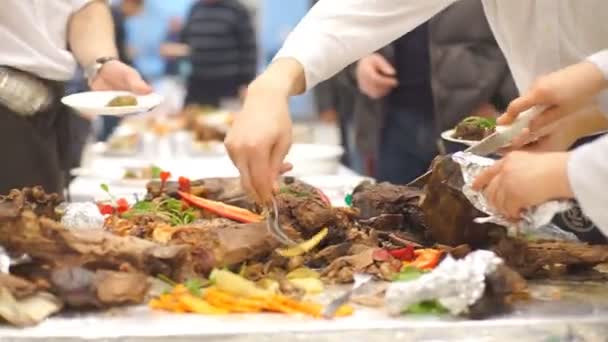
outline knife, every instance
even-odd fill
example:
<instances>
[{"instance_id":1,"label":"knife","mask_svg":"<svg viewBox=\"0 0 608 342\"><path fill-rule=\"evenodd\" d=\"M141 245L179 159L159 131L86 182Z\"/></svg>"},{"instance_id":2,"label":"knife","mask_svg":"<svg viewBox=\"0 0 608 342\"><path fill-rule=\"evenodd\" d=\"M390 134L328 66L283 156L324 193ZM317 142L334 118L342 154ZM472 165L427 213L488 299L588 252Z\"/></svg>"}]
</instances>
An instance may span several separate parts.
<instances>
[{"instance_id":1,"label":"knife","mask_svg":"<svg viewBox=\"0 0 608 342\"><path fill-rule=\"evenodd\" d=\"M517 136L521 133L523 129L528 127L532 119L547 109L547 106L535 106L526 111L522 112L511 125L505 125L497 126L495 132L463 151L480 156L487 156L493 154L501 148L508 144ZM409 186L420 186L425 183L427 179L431 174L431 170L428 171L411 182L406 185Z\"/></svg>"}]
</instances>

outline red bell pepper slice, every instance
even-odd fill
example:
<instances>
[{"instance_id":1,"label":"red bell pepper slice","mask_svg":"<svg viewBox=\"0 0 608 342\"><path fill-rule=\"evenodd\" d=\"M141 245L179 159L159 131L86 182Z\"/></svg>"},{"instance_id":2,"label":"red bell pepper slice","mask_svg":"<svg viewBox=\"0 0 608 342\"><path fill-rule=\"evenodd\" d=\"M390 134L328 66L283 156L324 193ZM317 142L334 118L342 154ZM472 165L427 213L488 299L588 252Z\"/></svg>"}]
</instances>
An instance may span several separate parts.
<instances>
[{"instance_id":1,"label":"red bell pepper slice","mask_svg":"<svg viewBox=\"0 0 608 342\"><path fill-rule=\"evenodd\" d=\"M403 263L404 266L412 266L422 270L430 270L434 268L438 265L442 255L442 251L434 249L419 249L414 252L416 256L415 260L408 262Z\"/></svg>"},{"instance_id":2,"label":"red bell pepper slice","mask_svg":"<svg viewBox=\"0 0 608 342\"><path fill-rule=\"evenodd\" d=\"M126 199L125 198L121 198L116 201L117 206L116 209L118 212L119 213L123 213L129 210L129 205Z\"/></svg>"},{"instance_id":3,"label":"red bell pepper slice","mask_svg":"<svg viewBox=\"0 0 608 342\"><path fill-rule=\"evenodd\" d=\"M388 251L390 255L391 255L395 258L401 261L413 261L415 258L415 251L412 245L403 248L390 250Z\"/></svg>"},{"instance_id":4,"label":"red bell pepper slice","mask_svg":"<svg viewBox=\"0 0 608 342\"><path fill-rule=\"evenodd\" d=\"M99 210L102 215L112 215L114 212L114 208L109 204L102 204L98 203L97 205Z\"/></svg>"},{"instance_id":5,"label":"red bell pepper slice","mask_svg":"<svg viewBox=\"0 0 608 342\"><path fill-rule=\"evenodd\" d=\"M181 176L178 178L179 190L181 190L179 191L190 192L191 186L191 180L185 177Z\"/></svg>"},{"instance_id":6,"label":"red bell pepper slice","mask_svg":"<svg viewBox=\"0 0 608 342\"><path fill-rule=\"evenodd\" d=\"M177 191L181 198L194 206L211 212L220 216L244 223L253 223L262 221L263 217L248 210L235 206L230 205L220 202L207 199L190 194L182 191Z\"/></svg>"}]
</instances>

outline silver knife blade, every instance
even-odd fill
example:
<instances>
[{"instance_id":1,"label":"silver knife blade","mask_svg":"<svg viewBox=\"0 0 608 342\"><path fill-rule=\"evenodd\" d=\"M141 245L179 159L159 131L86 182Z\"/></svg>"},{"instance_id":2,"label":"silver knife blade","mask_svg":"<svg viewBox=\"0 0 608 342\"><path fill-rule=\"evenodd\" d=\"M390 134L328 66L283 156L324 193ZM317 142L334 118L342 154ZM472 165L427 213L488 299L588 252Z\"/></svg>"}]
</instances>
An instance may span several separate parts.
<instances>
[{"instance_id":1,"label":"silver knife blade","mask_svg":"<svg viewBox=\"0 0 608 342\"><path fill-rule=\"evenodd\" d=\"M512 124L508 126L498 126L495 132L474 145L468 148L464 151L481 156L487 156L494 153L511 142L514 138L520 134L522 130L528 127L531 120L546 109L546 106L536 106L520 114Z\"/></svg>"}]
</instances>

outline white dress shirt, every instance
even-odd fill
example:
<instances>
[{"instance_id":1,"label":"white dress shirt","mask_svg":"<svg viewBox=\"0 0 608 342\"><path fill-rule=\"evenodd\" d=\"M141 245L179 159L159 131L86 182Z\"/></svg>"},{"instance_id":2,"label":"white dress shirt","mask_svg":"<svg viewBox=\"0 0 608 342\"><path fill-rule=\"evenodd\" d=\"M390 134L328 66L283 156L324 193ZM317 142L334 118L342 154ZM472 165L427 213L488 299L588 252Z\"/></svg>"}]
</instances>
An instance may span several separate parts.
<instances>
[{"instance_id":1,"label":"white dress shirt","mask_svg":"<svg viewBox=\"0 0 608 342\"><path fill-rule=\"evenodd\" d=\"M608 9L608 0L482 0L487 18L497 40L508 62L517 85L520 91L526 90L538 76L578 62L595 52L608 48L608 26L605 20ZM311 88L321 81L328 78L356 60L382 47L411 30L457 0L325 0L317 3L289 36L277 57L293 57L304 66L307 88Z\"/></svg>"},{"instance_id":2,"label":"white dress shirt","mask_svg":"<svg viewBox=\"0 0 608 342\"><path fill-rule=\"evenodd\" d=\"M580 204L582 210L603 233L608 237L608 135L590 143L582 146L573 151L568 162L568 175L570 184L576 198Z\"/></svg>"},{"instance_id":3,"label":"white dress shirt","mask_svg":"<svg viewBox=\"0 0 608 342\"><path fill-rule=\"evenodd\" d=\"M33 73L43 78L63 81L71 78L76 66L76 62L73 56L68 50L67 38L69 17L84 5L93 0L2 0L0 6L0 65L8 66Z\"/></svg>"}]
</instances>

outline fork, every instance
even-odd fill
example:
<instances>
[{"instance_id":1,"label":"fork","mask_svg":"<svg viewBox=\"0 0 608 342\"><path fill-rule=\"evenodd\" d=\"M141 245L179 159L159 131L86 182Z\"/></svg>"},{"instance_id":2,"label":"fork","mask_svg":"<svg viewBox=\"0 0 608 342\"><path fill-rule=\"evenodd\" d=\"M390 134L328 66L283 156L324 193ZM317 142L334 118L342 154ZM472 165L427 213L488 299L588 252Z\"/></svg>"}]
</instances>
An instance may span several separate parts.
<instances>
[{"instance_id":1,"label":"fork","mask_svg":"<svg viewBox=\"0 0 608 342\"><path fill-rule=\"evenodd\" d=\"M279 223L278 205L275 198L273 196L272 201L272 206L269 210L269 214L267 218L267 226L269 231L273 237L281 243L285 245L291 246L296 245L296 242L289 238L285 233L281 227Z\"/></svg>"},{"instance_id":2,"label":"fork","mask_svg":"<svg viewBox=\"0 0 608 342\"><path fill-rule=\"evenodd\" d=\"M359 273L354 274L354 283L351 289L346 292L330 302L330 304L323 310L322 315L324 318L329 319L333 318L340 307L350 301L352 295L369 283L373 279L372 275Z\"/></svg>"}]
</instances>

